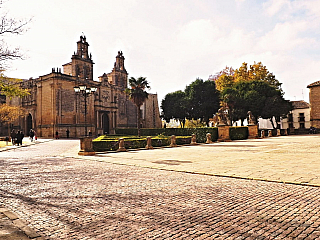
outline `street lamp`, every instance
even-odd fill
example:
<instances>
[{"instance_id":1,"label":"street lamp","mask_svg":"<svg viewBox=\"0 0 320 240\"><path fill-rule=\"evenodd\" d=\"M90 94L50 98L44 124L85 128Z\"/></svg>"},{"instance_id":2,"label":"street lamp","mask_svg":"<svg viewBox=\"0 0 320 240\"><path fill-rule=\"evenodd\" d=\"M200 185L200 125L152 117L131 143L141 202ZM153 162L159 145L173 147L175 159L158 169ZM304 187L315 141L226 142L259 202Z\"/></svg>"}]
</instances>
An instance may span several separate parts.
<instances>
[{"instance_id":1,"label":"street lamp","mask_svg":"<svg viewBox=\"0 0 320 240\"><path fill-rule=\"evenodd\" d=\"M86 119L87 111L87 96L91 95L89 94L94 94L97 90L97 88L95 87L91 87L91 88L84 85L79 85L81 86L75 86L74 89L75 93L78 94L82 94L84 96L85 104L85 111L84 115L85 125L85 136L87 136L87 123Z\"/></svg>"}]
</instances>

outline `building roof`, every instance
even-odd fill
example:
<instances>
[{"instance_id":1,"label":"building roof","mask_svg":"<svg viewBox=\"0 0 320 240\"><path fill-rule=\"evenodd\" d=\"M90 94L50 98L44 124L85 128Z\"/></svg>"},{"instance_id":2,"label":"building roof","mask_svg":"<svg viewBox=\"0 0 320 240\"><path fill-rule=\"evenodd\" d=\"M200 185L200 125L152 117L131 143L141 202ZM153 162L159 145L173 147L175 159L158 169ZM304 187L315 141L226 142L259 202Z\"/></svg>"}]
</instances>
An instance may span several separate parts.
<instances>
[{"instance_id":1,"label":"building roof","mask_svg":"<svg viewBox=\"0 0 320 240\"><path fill-rule=\"evenodd\" d=\"M291 101L292 104L294 109L303 109L308 108L310 107L309 103L306 102L302 100L300 101Z\"/></svg>"},{"instance_id":2,"label":"building roof","mask_svg":"<svg viewBox=\"0 0 320 240\"><path fill-rule=\"evenodd\" d=\"M307 88L315 87L316 86L320 86L320 81L315 81L317 82L312 83L307 86Z\"/></svg>"}]
</instances>

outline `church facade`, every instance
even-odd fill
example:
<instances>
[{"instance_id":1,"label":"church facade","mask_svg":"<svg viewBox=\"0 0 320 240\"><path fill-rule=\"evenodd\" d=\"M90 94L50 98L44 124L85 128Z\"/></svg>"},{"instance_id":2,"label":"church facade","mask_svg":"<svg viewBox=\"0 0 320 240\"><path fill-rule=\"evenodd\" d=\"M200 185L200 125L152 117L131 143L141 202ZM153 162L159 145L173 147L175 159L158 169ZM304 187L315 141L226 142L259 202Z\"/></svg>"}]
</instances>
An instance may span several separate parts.
<instances>
[{"instance_id":1,"label":"church facade","mask_svg":"<svg viewBox=\"0 0 320 240\"><path fill-rule=\"evenodd\" d=\"M26 109L26 116L22 117L14 124L14 128L21 129L27 134L31 128L35 130L38 136L53 138L57 131L61 137L65 137L68 130L69 137L79 137L85 135L85 130L89 131L94 135L111 134L115 133L115 128L135 128L137 125L137 108L131 101L124 91L127 87L128 83L128 73L124 65L125 58L120 50L118 53L112 71L99 77L98 81L93 81L93 67L94 63L91 55L88 51L89 46L85 36L81 36L77 44L77 49L71 57L71 62L63 65L63 68L52 69L51 73L39 77L35 79L24 80L22 83L23 88L29 89L30 95L23 98L6 99L8 104L15 105L20 105ZM159 112L157 94L149 94L148 99L140 109L142 113L142 118L141 127L146 128L157 128L161 127L161 121ZM75 94L74 87L85 86L88 88L96 88L95 92L87 95L79 94Z\"/></svg>"}]
</instances>

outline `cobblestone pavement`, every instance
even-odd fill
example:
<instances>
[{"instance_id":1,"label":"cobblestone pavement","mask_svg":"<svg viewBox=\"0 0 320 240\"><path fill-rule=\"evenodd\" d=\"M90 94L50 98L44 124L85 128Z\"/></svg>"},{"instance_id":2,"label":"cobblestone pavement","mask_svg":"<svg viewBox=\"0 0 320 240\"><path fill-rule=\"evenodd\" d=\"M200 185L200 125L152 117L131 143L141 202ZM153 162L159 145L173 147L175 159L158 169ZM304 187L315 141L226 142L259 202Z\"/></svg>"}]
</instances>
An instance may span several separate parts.
<instances>
[{"instance_id":1,"label":"cobblestone pavement","mask_svg":"<svg viewBox=\"0 0 320 240\"><path fill-rule=\"evenodd\" d=\"M60 157L61 153L74 148L80 142L59 140L0 153L0 204L8 207L25 220L30 226L47 239L320 239L320 188L316 187L230 178L194 174L114 164L98 161Z\"/></svg>"}]
</instances>

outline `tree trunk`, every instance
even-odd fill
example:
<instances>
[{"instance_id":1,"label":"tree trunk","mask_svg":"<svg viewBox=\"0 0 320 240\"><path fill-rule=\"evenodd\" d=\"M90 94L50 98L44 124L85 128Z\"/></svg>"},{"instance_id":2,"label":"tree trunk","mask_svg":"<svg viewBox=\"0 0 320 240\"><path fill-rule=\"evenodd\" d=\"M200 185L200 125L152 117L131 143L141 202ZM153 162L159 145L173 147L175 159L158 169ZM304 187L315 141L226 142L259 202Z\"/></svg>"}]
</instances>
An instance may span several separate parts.
<instances>
[{"instance_id":1,"label":"tree trunk","mask_svg":"<svg viewBox=\"0 0 320 240\"><path fill-rule=\"evenodd\" d=\"M270 120L270 121L272 125L273 129L275 129L276 128L273 121L273 117L268 119ZM276 124L277 124L277 123L276 122Z\"/></svg>"},{"instance_id":2,"label":"tree trunk","mask_svg":"<svg viewBox=\"0 0 320 240\"><path fill-rule=\"evenodd\" d=\"M137 123L138 137L141 137L140 123L141 119L141 115L140 106L137 106Z\"/></svg>"}]
</instances>

